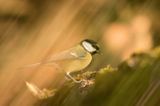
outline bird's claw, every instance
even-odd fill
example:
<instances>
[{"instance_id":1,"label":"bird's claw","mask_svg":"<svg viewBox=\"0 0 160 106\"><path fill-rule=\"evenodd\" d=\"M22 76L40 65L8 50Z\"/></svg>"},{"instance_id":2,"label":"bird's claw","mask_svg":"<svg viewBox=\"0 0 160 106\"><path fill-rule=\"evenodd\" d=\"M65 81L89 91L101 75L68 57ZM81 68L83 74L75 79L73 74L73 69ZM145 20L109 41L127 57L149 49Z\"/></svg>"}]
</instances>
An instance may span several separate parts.
<instances>
[{"instance_id":1,"label":"bird's claw","mask_svg":"<svg viewBox=\"0 0 160 106\"><path fill-rule=\"evenodd\" d=\"M81 82L81 88L85 88L86 87L94 84L94 80L92 80L82 79Z\"/></svg>"}]
</instances>

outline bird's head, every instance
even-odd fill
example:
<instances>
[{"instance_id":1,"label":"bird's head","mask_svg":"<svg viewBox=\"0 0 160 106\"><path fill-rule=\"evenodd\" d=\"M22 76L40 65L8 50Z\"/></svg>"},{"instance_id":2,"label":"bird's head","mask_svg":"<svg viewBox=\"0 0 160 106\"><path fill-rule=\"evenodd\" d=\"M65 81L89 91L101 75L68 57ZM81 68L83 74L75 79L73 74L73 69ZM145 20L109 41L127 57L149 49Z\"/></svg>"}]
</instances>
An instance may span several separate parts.
<instances>
[{"instance_id":1,"label":"bird's head","mask_svg":"<svg viewBox=\"0 0 160 106\"><path fill-rule=\"evenodd\" d=\"M100 48L98 44L96 44L98 43L94 41L89 39L86 39L82 41L81 44L85 50L93 55L100 52Z\"/></svg>"}]
</instances>

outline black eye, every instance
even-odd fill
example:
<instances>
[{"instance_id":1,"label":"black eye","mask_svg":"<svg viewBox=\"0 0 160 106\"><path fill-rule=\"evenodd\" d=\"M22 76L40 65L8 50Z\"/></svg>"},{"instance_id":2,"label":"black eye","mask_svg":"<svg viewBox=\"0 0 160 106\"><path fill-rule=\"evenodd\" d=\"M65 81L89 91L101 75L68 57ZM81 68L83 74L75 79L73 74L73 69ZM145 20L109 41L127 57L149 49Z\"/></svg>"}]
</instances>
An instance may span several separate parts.
<instances>
[{"instance_id":1,"label":"black eye","mask_svg":"<svg viewBox=\"0 0 160 106\"><path fill-rule=\"evenodd\" d=\"M99 46L97 44L92 46L95 48L98 52L99 50Z\"/></svg>"},{"instance_id":2,"label":"black eye","mask_svg":"<svg viewBox=\"0 0 160 106\"><path fill-rule=\"evenodd\" d=\"M98 43L93 40L89 39L86 39L84 40L80 43L85 42L87 42L91 44L94 49L95 47L96 51L95 50L94 54L100 51L98 50L100 49L98 44L96 44Z\"/></svg>"}]
</instances>

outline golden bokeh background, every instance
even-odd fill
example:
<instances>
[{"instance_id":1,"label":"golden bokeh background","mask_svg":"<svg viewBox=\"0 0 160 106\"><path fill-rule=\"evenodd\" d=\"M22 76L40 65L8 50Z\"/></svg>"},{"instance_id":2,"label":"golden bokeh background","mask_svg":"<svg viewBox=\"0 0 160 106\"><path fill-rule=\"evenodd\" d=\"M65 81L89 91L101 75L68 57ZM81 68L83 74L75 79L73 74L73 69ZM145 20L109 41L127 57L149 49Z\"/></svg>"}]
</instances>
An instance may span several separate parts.
<instances>
[{"instance_id":1,"label":"golden bokeh background","mask_svg":"<svg viewBox=\"0 0 160 106\"><path fill-rule=\"evenodd\" d=\"M39 67L28 69L19 69L20 67L40 61L43 61L50 56L67 49L77 44L82 40L88 38L95 40L99 43L102 49L102 56L95 56L93 64L87 70L97 70L109 64L115 66L122 61L127 59L135 52L146 52L158 45L160 40L159 31L160 22L159 21L159 0L120 0L122 1L114 0L82 0L80 1L74 0L11 0L13 1L0 0L0 96L0 106L33 106L38 100L27 89L24 82L27 81L33 82L41 88L52 88L61 86L63 83L63 75L59 72L55 71L54 67L41 66Z\"/></svg>"}]
</instances>

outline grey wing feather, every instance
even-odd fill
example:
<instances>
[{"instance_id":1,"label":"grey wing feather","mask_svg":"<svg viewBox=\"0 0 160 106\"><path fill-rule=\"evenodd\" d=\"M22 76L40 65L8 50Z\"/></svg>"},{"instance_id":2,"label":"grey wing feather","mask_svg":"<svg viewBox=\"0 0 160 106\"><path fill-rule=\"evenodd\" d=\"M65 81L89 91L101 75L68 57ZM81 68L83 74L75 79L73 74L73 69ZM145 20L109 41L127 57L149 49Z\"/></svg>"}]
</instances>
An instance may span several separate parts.
<instances>
[{"instance_id":1,"label":"grey wing feather","mask_svg":"<svg viewBox=\"0 0 160 106\"><path fill-rule=\"evenodd\" d=\"M79 52L79 51L74 49L73 47L72 49L62 52L56 55L54 55L47 59L46 62L51 62L64 60L73 59L79 59L84 57L85 55L85 53L83 52Z\"/></svg>"},{"instance_id":2,"label":"grey wing feather","mask_svg":"<svg viewBox=\"0 0 160 106\"><path fill-rule=\"evenodd\" d=\"M54 55L42 62L39 62L25 66L26 67L34 67L40 65L49 64L53 64L57 65L57 64L53 62L64 60L77 59L83 59L83 58L85 55L87 53L82 51L80 52L77 50L73 48L70 49L65 51L64 51L58 54Z\"/></svg>"}]
</instances>

